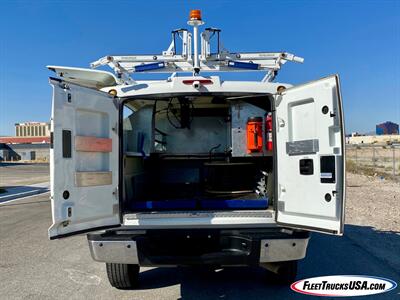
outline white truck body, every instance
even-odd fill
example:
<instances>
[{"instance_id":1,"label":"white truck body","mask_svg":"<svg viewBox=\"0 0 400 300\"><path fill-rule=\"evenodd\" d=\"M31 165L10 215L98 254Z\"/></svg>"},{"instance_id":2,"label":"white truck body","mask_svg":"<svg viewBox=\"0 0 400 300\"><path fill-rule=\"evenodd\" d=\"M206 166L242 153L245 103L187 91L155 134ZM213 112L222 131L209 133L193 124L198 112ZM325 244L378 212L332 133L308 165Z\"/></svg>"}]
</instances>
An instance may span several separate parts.
<instances>
[{"instance_id":1,"label":"white truck body","mask_svg":"<svg viewBox=\"0 0 400 300\"><path fill-rule=\"evenodd\" d=\"M116 77L109 72L67 67L49 66L60 78L50 78L50 83L53 87L53 98L51 124L51 195L53 223L49 229L49 238L54 239L96 230L111 229L114 238L108 239L100 234L88 240L94 260L110 263L154 265L164 265L145 258L141 263L136 237L145 235L149 232L186 232L203 230L210 239L214 233L255 230L264 236L256 241L262 246L256 250L259 264L266 263L299 260L305 256L309 236L300 236L304 232L315 231L338 235L343 235L345 198L344 139L343 114L339 78L335 75L300 85L272 82L275 73L284 62L283 58L300 61L301 59L287 53L269 54L230 54L221 50L218 56L209 54L206 39L199 55L198 67L203 71L226 71L232 62L237 63L234 69L243 66L253 68L253 58L261 61L256 70L267 70L266 79L260 82L248 81L225 81L216 76L201 76L194 65L190 48L183 48L183 55L176 55L170 48L160 56L109 56L96 61L93 66L108 64L117 72ZM274 177L273 192L273 204L263 209L195 209L136 211L126 208L126 196L125 169L127 153L123 142L124 106L137 111L149 104L149 99L156 99L154 107L166 97L187 97L194 107L208 97L224 97L234 108L236 99L243 97L264 97L270 102L273 124L273 151L264 155L273 162L273 170L269 175ZM194 70L193 76L172 76L165 80L136 81L129 76L132 72L161 67L167 72ZM155 151L152 144L148 153L134 153L133 157L144 161ZM228 136L226 143L231 152L233 147L232 136ZM267 232L279 232L284 238L269 236ZM186 32L183 36L190 47L191 35ZM133 234L127 239L121 239L119 232ZM147 62L158 61L158 66ZM248 158L252 154L242 154Z\"/></svg>"}]
</instances>

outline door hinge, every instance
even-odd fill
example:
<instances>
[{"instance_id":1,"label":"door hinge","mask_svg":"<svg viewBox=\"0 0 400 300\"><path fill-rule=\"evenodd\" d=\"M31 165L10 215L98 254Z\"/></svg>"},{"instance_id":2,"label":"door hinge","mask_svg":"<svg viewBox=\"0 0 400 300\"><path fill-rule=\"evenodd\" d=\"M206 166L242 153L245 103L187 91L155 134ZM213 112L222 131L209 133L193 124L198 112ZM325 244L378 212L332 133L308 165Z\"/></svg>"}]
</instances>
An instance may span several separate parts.
<instances>
[{"instance_id":1,"label":"door hinge","mask_svg":"<svg viewBox=\"0 0 400 300\"><path fill-rule=\"evenodd\" d=\"M117 133L118 127L118 123L116 122L114 126L111 128L113 132L114 131L116 133Z\"/></svg>"},{"instance_id":2,"label":"door hinge","mask_svg":"<svg viewBox=\"0 0 400 300\"><path fill-rule=\"evenodd\" d=\"M64 89L66 92L66 90L70 90L70 88L68 84L64 82L62 82L59 84L60 88Z\"/></svg>"},{"instance_id":3,"label":"door hinge","mask_svg":"<svg viewBox=\"0 0 400 300\"><path fill-rule=\"evenodd\" d=\"M117 110L119 107L119 98L115 97L113 97L112 100L115 107Z\"/></svg>"},{"instance_id":4,"label":"door hinge","mask_svg":"<svg viewBox=\"0 0 400 300\"><path fill-rule=\"evenodd\" d=\"M280 105L283 99L283 98L280 92L278 93L277 93L275 97L275 101L274 106L277 107Z\"/></svg>"},{"instance_id":5,"label":"door hinge","mask_svg":"<svg viewBox=\"0 0 400 300\"><path fill-rule=\"evenodd\" d=\"M117 200L118 198L118 187L114 189L112 193Z\"/></svg>"},{"instance_id":6,"label":"door hinge","mask_svg":"<svg viewBox=\"0 0 400 300\"><path fill-rule=\"evenodd\" d=\"M114 204L113 207L113 214L119 214L119 204Z\"/></svg>"}]
</instances>

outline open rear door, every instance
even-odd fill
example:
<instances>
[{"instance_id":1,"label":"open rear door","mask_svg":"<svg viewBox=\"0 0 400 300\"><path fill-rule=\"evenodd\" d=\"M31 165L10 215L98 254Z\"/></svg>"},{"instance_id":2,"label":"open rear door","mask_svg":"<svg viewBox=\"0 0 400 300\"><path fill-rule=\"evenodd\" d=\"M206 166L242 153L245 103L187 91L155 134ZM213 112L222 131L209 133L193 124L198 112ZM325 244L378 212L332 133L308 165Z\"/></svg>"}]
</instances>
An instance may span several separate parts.
<instances>
[{"instance_id":1,"label":"open rear door","mask_svg":"<svg viewBox=\"0 0 400 300\"><path fill-rule=\"evenodd\" d=\"M61 78L66 82L76 83L82 86L98 89L100 89L104 87L108 87L117 85L117 79L112 73L104 71L81 68L70 67L60 66L47 66L48 69L54 72Z\"/></svg>"},{"instance_id":2,"label":"open rear door","mask_svg":"<svg viewBox=\"0 0 400 300\"><path fill-rule=\"evenodd\" d=\"M288 89L277 95L275 106L276 110L274 123L276 127L276 160L277 166L276 183L276 219L278 223L289 227L302 228L340 235L343 233L344 215L345 182L344 155L344 132L342 106L340 95L338 75L322 79Z\"/></svg>"},{"instance_id":3,"label":"open rear door","mask_svg":"<svg viewBox=\"0 0 400 300\"><path fill-rule=\"evenodd\" d=\"M49 238L54 239L87 231L120 225L118 193L118 152L119 148L118 131L118 106L114 99L106 93L69 83L56 79L51 79L50 82L53 87L53 94L51 128L50 172L51 178L51 196L53 224L49 229Z\"/></svg>"}]
</instances>

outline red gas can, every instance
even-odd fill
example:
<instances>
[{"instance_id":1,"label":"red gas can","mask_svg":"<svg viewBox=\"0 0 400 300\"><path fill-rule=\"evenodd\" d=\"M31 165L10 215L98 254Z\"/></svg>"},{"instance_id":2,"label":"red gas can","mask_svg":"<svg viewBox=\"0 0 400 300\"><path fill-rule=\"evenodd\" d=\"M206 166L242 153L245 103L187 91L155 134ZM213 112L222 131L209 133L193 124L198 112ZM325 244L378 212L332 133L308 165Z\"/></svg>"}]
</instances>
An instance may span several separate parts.
<instances>
[{"instance_id":1,"label":"red gas can","mask_svg":"<svg viewBox=\"0 0 400 300\"><path fill-rule=\"evenodd\" d=\"M263 118L261 117L250 117L252 118L248 118L247 125L247 149L248 153L261 152L262 152L263 142L262 128L263 126Z\"/></svg>"}]
</instances>

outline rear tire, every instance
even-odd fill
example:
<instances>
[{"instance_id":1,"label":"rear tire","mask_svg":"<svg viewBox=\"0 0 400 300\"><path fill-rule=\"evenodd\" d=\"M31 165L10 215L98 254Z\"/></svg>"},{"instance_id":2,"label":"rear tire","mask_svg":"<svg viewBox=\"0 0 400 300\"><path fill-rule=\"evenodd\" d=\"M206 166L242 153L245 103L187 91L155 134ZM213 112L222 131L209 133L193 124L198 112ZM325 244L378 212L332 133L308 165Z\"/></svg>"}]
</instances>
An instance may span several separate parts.
<instances>
[{"instance_id":1,"label":"rear tire","mask_svg":"<svg viewBox=\"0 0 400 300\"><path fill-rule=\"evenodd\" d=\"M106 263L106 267L109 283L114 287L118 289L128 289L136 287L138 285L139 273L140 268L139 265L133 264L124 264L110 263Z\"/></svg>"}]
</instances>

